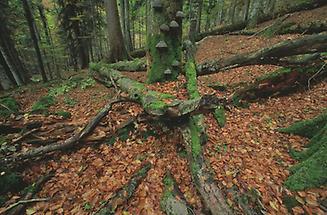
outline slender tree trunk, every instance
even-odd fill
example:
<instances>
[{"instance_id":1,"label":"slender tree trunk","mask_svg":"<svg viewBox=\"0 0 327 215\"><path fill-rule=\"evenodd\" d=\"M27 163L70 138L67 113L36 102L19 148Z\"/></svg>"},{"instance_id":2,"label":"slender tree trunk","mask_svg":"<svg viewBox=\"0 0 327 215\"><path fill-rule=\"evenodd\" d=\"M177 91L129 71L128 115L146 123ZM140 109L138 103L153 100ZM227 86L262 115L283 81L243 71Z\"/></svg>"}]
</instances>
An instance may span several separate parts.
<instances>
[{"instance_id":1,"label":"slender tree trunk","mask_svg":"<svg viewBox=\"0 0 327 215\"><path fill-rule=\"evenodd\" d=\"M250 0L245 0L244 14L243 21L247 22L248 20L250 5Z\"/></svg>"},{"instance_id":2,"label":"slender tree trunk","mask_svg":"<svg viewBox=\"0 0 327 215\"><path fill-rule=\"evenodd\" d=\"M38 8L40 16L44 30L47 43L49 46L51 50L51 57L53 65L57 78L61 78L61 76L56 60L55 55L53 42L52 40L50 28L49 29L48 22L46 16L44 7L42 2L40 2L38 6Z\"/></svg>"},{"instance_id":3,"label":"slender tree trunk","mask_svg":"<svg viewBox=\"0 0 327 215\"><path fill-rule=\"evenodd\" d=\"M107 17L108 33L110 50L109 53L109 60L112 62L116 62L122 60L129 59L128 54L126 49L120 24L118 11L117 2L116 0L104 0L105 4Z\"/></svg>"},{"instance_id":4,"label":"slender tree trunk","mask_svg":"<svg viewBox=\"0 0 327 215\"><path fill-rule=\"evenodd\" d=\"M126 47L128 51L132 51L133 49L132 43L131 40L130 23L130 9L129 2L128 0L124 0L125 10L124 26L125 30L125 37Z\"/></svg>"},{"instance_id":5,"label":"slender tree trunk","mask_svg":"<svg viewBox=\"0 0 327 215\"><path fill-rule=\"evenodd\" d=\"M197 16L196 21L197 19L196 26L196 32L198 35L201 31L201 28L202 14L203 0L197 0Z\"/></svg>"},{"instance_id":6,"label":"slender tree trunk","mask_svg":"<svg viewBox=\"0 0 327 215\"><path fill-rule=\"evenodd\" d=\"M28 23L31 36L36 53L40 71L42 76L43 81L46 82L48 81L45 71L42 57L41 52L39 46L38 39L36 33L36 27L32 13L31 9L27 0L22 0L23 6L25 12L25 16Z\"/></svg>"}]
</instances>

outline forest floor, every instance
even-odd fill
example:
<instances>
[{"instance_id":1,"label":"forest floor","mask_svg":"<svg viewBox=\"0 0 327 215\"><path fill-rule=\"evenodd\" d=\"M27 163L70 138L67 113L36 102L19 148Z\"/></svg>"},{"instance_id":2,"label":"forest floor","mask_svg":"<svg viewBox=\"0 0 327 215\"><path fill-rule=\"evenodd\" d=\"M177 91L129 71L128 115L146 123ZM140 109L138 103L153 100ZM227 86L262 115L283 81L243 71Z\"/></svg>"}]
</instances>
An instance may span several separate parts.
<instances>
[{"instance_id":1,"label":"forest floor","mask_svg":"<svg viewBox=\"0 0 327 215\"><path fill-rule=\"evenodd\" d=\"M51 198L49 201L37 203L28 206L28 214L89 214L93 212L119 188L128 181L132 173L138 169L144 161L149 161L154 165L128 204L118 210L118 214L161 214L159 202L163 192L162 179L167 169L171 171L187 200L198 210L202 208L201 202L191 181L187 159L183 150L177 150L183 142L177 131L161 131L148 125L140 124L137 130L130 133L129 137L109 143L106 137L128 118L141 112L141 107L131 104L120 104L115 106L82 146L66 153L60 152L53 153L45 159L26 164L23 175L27 183L31 183L51 170L55 171L55 175L44 185L39 193L39 197ZM248 108L233 108L227 112L227 121L225 127L219 128L212 114L206 114L205 119L209 140L204 147L206 158L213 168L215 177L224 191L236 185L242 193L249 195L254 190L257 195L262 211L267 214L285 214L293 212L295 214L326 214L320 207L320 201L327 199L327 191L325 187L298 192L290 192L282 185L289 174L288 168L297 162L289 156L289 148L301 149L309 141L304 138L277 132L278 128L286 127L296 121L311 118L327 109L327 83L323 82L314 86L310 90L298 92L288 96L267 99L252 103ZM78 86L56 96L56 103L48 109L52 113L62 110L71 112L71 118L65 119L59 116L31 115L27 114L9 121L17 124L30 121L42 121L43 125L35 138L52 138L59 141L70 137L75 129L81 129L116 93L114 89L108 89L98 83L92 83L83 89ZM196 57L198 63L210 59L221 58L258 49L286 39L292 39L302 35L284 35L271 38L240 36L222 36L210 37L201 41ZM254 81L256 77L274 71L276 66L248 66L200 78L198 82L202 94L215 94L221 96L230 96L232 91L218 92L207 86L217 82L228 85L235 83ZM29 112L34 102L46 95L53 89L64 88L63 83L52 83L45 85L40 83L15 90L12 94L20 104L22 112ZM181 76L178 81L162 84L148 85L149 88L173 94L182 99L188 96L184 88L185 79ZM287 195L294 196L299 204L288 211L283 199ZM145 72L132 73L127 72L123 74L144 82ZM7 206L17 201L19 194L13 194L6 204ZM34 147L22 140L22 151ZM87 72L83 71L73 75L87 79ZM235 206L231 196L227 194L228 204Z\"/></svg>"}]
</instances>

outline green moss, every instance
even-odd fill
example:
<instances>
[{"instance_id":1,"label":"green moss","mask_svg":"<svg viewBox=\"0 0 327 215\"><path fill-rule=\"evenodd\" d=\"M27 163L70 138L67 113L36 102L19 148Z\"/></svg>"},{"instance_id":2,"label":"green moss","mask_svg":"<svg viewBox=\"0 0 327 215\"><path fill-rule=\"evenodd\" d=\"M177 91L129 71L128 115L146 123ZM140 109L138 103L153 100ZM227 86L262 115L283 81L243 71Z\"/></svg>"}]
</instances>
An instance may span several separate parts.
<instances>
[{"instance_id":1,"label":"green moss","mask_svg":"<svg viewBox=\"0 0 327 215\"><path fill-rule=\"evenodd\" d=\"M224 107L220 106L219 107L215 109L214 114L216 120L220 127L224 127L226 122L226 118L225 111Z\"/></svg>"},{"instance_id":2,"label":"green moss","mask_svg":"<svg viewBox=\"0 0 327 215\"><path fill-rule=\"evenodd\" d=\"M19 105L17 101L13 98L11 97L8 97L0 99L0 117L8 117L12 114L18 113L19 111Z\"/></svg>"},{"instance_id":3,"label":"green moss","mask_svg":"<svg viewBox=\"0 0 327 215\"><path fill-rule=\"evenodd\" d=\"M302 122L296 123L288 128L297 128L294 130L290 129L292 132L297 131L294 133L311 137L314 133L315 135L311 139L307 149L306 149L301 152L292 152L293 156L302 161L301 163L297 164L291 168L292 175L288 178L285 184L289 189L294 190L303 190L309 188L324 186L327 184L327 132L326 113L325 113L311 120L306 120ZM324 126L319 127L316 125L321 125L324 124ZM309 130L310 132L306 131L305 128Z\"/></svg>"},{"instance_id":4,"label":"green moss","mask_svg":"<svg viewBox=\"0 0 327 215\"><path fill-rule=\"evenodd\" d=\"M141 59L137 58L131 61L121 61L116 63L110 64L109 63L109 68L110 68L121 71L141 71L146 69L146 63L145 59Z\"/></svg>"},{"instance_id":5,"label":"green moss","mask_svg":"<svg viewBox=\"0 0 327 215\"><path fill-rule=\"evenodd\" d=\"M4 206L2 205L7 201L7 197L3 195L0 195L0 206Z\"/></svg>"},{"instance_id":6,"label":"green moss","mask_svg":"<svg viewBox=\"0 0 327 215\"><path fill-rule=\"evenodd\" d=\"M70 107L74 107L78 102L75 100L71 98L67 97L64 98L64 103Z\"/></svg>"},{"instance_id":7,"label":"green moss","mask_svg":"<svg viewBox=\"0 0 327 215\"><path fill-rule=\"evenodd\" d=\"M32 113L42 113L47 114L49 112L48 108L55 104L55 98L52 96L42 96L37 102L33 104L32 109Z\"/></svg>"},{"instance_id":8,"label":"green moss","mask_svg":"<svg viewBox=\"0 0 327 215\"><path fill-rule=\"evenodd\" d=\"M187 80L187 89L191 99L194 99L200 97L200 93L198 91L197 84L196 69L195 62L190 60L186 63L185 68L185 69Z\"/></svg>"},{"instance_id":9,"label":"green moss","mask_svg":"<svg viewBox=\"0 0 327 215\"><path fill-rule=\"evenodd\" d=\"M326 185L327 181L327 147L323 147L313 155L304 161L294 166L291 170L294 174L289 177L285 183L288 188L295 191L318 187Z\"/></svg>"},{"instance_id":10,"label":"green moss","mask_svg":"<svg viewBox=\"0 0 327 215\"><path fill-rule=\"evenodd\" d=\"M61 110L57 112L56 111L55 115L60 116L64 119L68 119L71 118L71 113L66 111Z\"/></svg>"},{"instance_id":11,"label":"green moss","mask_svg":"<svg viewBox=\"0 0 327 215\"><path fill-rule=\"evenodd\" d=\"M313 119L301 121L294 124L286 128L282 128L278 130L280 131L278 132L287 133L298 135L309 138L311 138L317 134L320 130L320 129L324 127L327 122L327 112L326 112L322 114Z\"/></svg>"},{"instance_id":12,"label":"green moss","mask_svg":"<svg viewBox=\"0 0 327 215\"><path fill-rule=\"evenodd\" d=\"M176 69L171 66L174 60L179 60L180 62L181 56L181 47L178 43L177 39L173 40L170 39L170 36L162 34L153 35L148 38L147 45L149 50L151 54L151 65L148 65L147 82L152 83L165 81L176 80L179 73L179 69ZM168 46L168 50L159 51L156 47L157 43L161 41L165 41ZM168 69L172 71L172 75L164 75L164 71Z\"/></svg>"},{"instance_id":13,"label":"green moss","mask_svg":"<svg viewBox=\"0 0 327 215\"><path fill-rule=\"evenodd\" d=\"M272 79L280 76L284 74L290 73L293 70L289 68L279 68L281 69L277 69L276 71L269 73L266 74L261 76L256 79L257 81L261 81L269 79Z\"/></svg>"},{"instance_id":14,"label":"green moss","mask_svg":"<svg viewBox=\"0 0 327 215\"><path fill-rule=\"evenodd\" d=\"M282 200L284 205L285 205L289 212L292 213L292 208L296 207L301 205L302 204L298 202L295 197L291 196L284 196Z\"/></svg>"},{"instance_id":15,"label":"green moss","mask_svg":"<svg viewBox=\"0 0 327 215\"><path fill-rule=\"evenodd\" d=\"M1 170L0 183L0 194L2 195L7 193L8 192L14 192L18 191L23 188L24 184L21 176L14 172L10 172L4 171Z\"/></svg>"}]
</instances>

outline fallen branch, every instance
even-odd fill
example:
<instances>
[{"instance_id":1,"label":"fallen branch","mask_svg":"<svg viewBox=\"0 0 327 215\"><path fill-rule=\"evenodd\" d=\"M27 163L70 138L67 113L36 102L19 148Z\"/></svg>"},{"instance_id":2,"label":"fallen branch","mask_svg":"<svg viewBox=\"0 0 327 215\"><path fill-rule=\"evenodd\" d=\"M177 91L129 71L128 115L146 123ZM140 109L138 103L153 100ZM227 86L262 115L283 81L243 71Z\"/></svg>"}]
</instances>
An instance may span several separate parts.
<instances>
[{"instance_id":1,"label":"fallen branch","mask_svg":"<svg viewBox=\"0 0 327 215\"><path fill-rule=\"evenodd\" d=\"M35 199L21 200L9 206L3 211L0 214L4 214L10 210L20 205L24 205L28 203L32 203L39 202L47 201L50 199L48 198L37 198Z\"/></svg>"},{"instance_id":2,"label":"fallen branch","mask_svg":"<svg viewBox=\"0 0 327 215\"><path fill-rule=\"evenodd\" d=\"M141 169L134 173L128 183L123 186L122 188L115 192L115 193L105 204L104 208L101 209L94 214L99 215L105 215L115 214L116 211L118 207L123 205L127 203L127 202L132 196L139 185L142 181L147 175L148 171L152 168L150 163L147 163L143 165Z\"/></svg>"},{"instance_id":3,"label":"fallen branch","mask_svg":"<svg viewBox=\"0 0 327 215\"><path fill-rule=\"evenodd\" d=\"M34 128L36 129L33 129L29 131L27 131L27 132L23 134L19 137L13 140L12 140L11 144L14 144L20 141L31 134L39 130L39 128Z\"/></svg>"},{"instance_id":4,"label":"fallen branch","mask_svg":"<svg viewBox=\"0 0 327 215\"><path fill-rule=\"evenodd\" d=\"M47 201L48 199L49 198L36 199L32 199L41 188L43 184L47 181L52 177L53 177L53 173L49 173L44 176L40 177L32 186L31 189L29 189L23 199L24 200L19 201L8 207L3 211L0 214L15 215L23 214L24 213L23 211L25 208L27 203L30 203L40 201Z\"/></svg>"},{"instance_id":5,"label":"fallen branch","mask_svg":"<svg viewBox=\"0 0 327 215\"><path fill-rule=\"evenodd\" d=\"M198 66L198 75L204 75L213 74L222 71L228 70L234 68L251 65L262 64L271 64L280 65L284 62L279 60L279 59L290 56L307 54L320 52L324 52L327 48L327 33L320 33L322 34L306 36L295 40L290 40L284 41L270 47L264 48L254 52L242 54L240 54L224 60L218 60L204 63Z\"/></svg>"},{"instance_id":6,"label":"fallen branch","mask_svg":"<svg viewBox=\"0 0 327 215\"><path fill-rule=\"evenodd\" d=\"M91 72L94 78L101 83L108 87L112 87L113 86L112 82L123 91L127 93L129 98L133 101L141 105L147 114L158 117L168 120L176 119L186 117L190 115L196 115L200 113L210 112L218 106L216 105L223 105L227 106L229 102L223 98L219 98L215 96L205 96L198 98L184 101L177 99L172 95L150 90L143 84L134 80L128 78L123 75L119 72L115 70L111 69L106 65L94 64L90 65Z\"/></svg>"},{"instance_id":7,"label":"fallen branch","mask_svg":"<svg viewBox=\"0 0 327 215\"><path fill-rule=\"evenodd\" d=\"M88 136L91 134L98 124L108 113L114 104L125 101L120 99L114 99L116 100L112 100L101 110L98 113L82 130L71 137L62 142L45 146L44 146L29 150L30 151L20 153L16 155L15 154L10 156L6 157L0 159L0 164L5 165L9 165L18 164L16 163L25 159L29 159L37 157L54 151L67 149L75 146Z\"/></svg>"}]
</instances>

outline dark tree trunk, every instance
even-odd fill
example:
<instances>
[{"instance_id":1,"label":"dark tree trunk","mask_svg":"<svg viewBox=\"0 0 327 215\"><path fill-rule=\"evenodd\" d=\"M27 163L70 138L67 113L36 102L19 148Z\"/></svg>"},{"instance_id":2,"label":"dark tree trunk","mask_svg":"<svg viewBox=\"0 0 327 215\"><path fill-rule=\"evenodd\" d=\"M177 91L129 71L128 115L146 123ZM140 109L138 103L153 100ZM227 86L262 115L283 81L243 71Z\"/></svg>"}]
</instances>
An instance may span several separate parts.
<instances>
[{"instance_id":1,"label":"dark tree trunk","mask_svg":"<svg viewBox=\"0 0 327 215\"><path fill-rule=\"evenodd\" d=\"M16 49L13 41L11 37L11 33L8 27L8 19L6 11L8 8L8 0L0 1L0 51L2 60L2 64L6 72L8 77L16 84L20 86L27 82L29 78L28 77L27 72L20 58Z\"/></svg>"},{"instance_id":2,"label":"dark tree trunk","mask_svg":"<svg viewBox=\"0 0 327 215\"><path fill-rule=\"evenodd\" d=\"M127 59L129 58L125 45L124 41L121 27L119 19L118 9L116 0L105 0L105 4L107 16L108 33L110 50L109 53L109 59L111 62L115 62Z\"/></svg>"},{"instance_id":3,"label":"dark tree trunk","mask_svg":"<svg viewBox=\"0 0 327 215\"><path fill-rule=\"evenodd\" d=\"M48 81L45 71L42 57L40 49L37 35L36 31L36 27L31 9L27 0L22 0L23 6L25 12L25 16L28 23L31 36L36 53L40 71L42 76L43 81L46 82Z\"/></svg>"}]
</instances>

